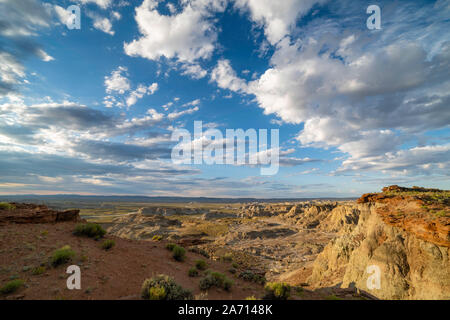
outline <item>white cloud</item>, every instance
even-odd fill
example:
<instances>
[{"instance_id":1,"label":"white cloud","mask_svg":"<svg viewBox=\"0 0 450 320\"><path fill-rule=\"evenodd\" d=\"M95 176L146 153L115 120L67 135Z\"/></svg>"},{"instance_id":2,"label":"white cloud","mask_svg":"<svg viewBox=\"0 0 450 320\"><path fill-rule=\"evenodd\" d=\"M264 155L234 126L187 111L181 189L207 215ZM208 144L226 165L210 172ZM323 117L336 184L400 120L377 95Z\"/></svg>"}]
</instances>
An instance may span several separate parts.
<instances>
[{"instance_id":1,"label":"white cloud","mask_svg":"<svg viewBox=\"0 0 450 320\"><path fill-rule=\"evenodd\" d=\"M111 6L112 2L112 0L73 0L71 1L78 2L84 4L88 4L90 3L95 4L100 7L100 8L105 9Z\"/></svg>"},{"instance_id":2,"label":"white cloud","mask_svg":"<svg viewBox=\"0 0 450 320\"><path fill-rule=\"evenodd\" d=\"M187 75L191 77L192 79L196 79L197 80L203 78L207 75L207 71L203 69L200 65L196 64L183 64L182 69L183 70L182 75Z\"/></svg>"},{"instance_id":3,"label":"white cloud","mask_svg":"<svg viewBox=\"0 0 450 320\"><path fill-rule=\"evenodd\" d=\"M25 70L24 66L20 63L10 54L6 52L0 52L0 78L2 83L9 84L14 84L19 83L19 78L25 78Z\"/></svg>"},{"instance_id":4,"label":"white cloud","mask_svg":"<svg viewBox=\"0 0 450 320\"><path fill-rule=\"evenodd\" d=\"M232 68L229 60L221 59L223 60L219 60L217 66L213 70L211 74L211 80L217 83L220 88L227 89L238 92L247 92L247 85L245 80L238 78L235 71Z\"/></svg>"},{"instance_id":5,"label":"white cloud","mask_svg":"<svg viewBox=\"0 0 450 320\"><path fill-rule=\"evenodd\" d=\"M362 158L351 158L343 161L342 166L335 173L342 173L348 171L365 171L369 170L384 173L395 173L403 175L435 174L448 176L450 165L450 144L443 145L431 145L401 150L394 152L390 152L377 156Z\"/></svg>"},{"instance_id":6,"label":"white cloud","mask_svg":"<svg viewBox=\"0 0 450 320\"><path fill-rule=\"evenodd\" d=\"M138 25L141 37L123 45L126 53L131 56L140 56L152 60L157 60L163 57L170 59L174 58L182 62L188 62L192 63L199 59L205 59L209 58L214 50L217 38L217 34L214 26L212 22L209 18L212 12L217 11L224 10L223 1L213 0L204 0L182 1L183 8L181 12L171 15L163 15L159 13L157 7L159 1L153 0L144 0L141 6L137 7L135 19Z\"/></svg>"},{"instance_id":7,"label":"white cloud","mask_svg":"<svg viewBox=\"0 0 450 320\"><path fill-rule=\"evenodd\" d=\"M200 105L201 101L200 99L195 99L195 100L188 102L182 105L182 107L195 106L196 106Z\"/></svg>"},{"instance_id":8,"label":"white cloud","mask_svg":"<svg viewBox=\"0 0 450 320\"><path fill-rule=\"evenodd\" d=\"M135 104L136 103L138 99L140 99L145 95L150 95L154 94L157 90L158 89L158 85L157 83L153 83L153 84L147 87L148 86L142 85L142 84L137 87L136 90L132 91L126 100L126 102L127 106L131 106Z\"/></svg>"},{"instance_id":9,"label":"white cloud","mask_svg":"<svg viewBox=\"0 0 450 320\"><path fill-rule=\"evenodd\" d=\"M99 15L93 12L88 11L87 14L93 21L93 27L103 32L113 36L115 34L111 21L107 18Z\"/></svg>"},{"instance_id":10,"label":"white cloud","mask_svg":"<svg viewBox=\"0 0 450 320\"><path fill-rule=\"evenodd\" d=\"M110 76L105 76L105 80L104 84L106 88L106 92L109 93L118 93L123 94L127 91L130 90L130 82L126 76L127 71L126 67L119 66L117 69L112 72Z\"/></svg>"},{"instance_id":11,"label":"white cloud","mask_svg":"<svg viewBox=\"0 0 450 320\"><path fill-rule=\"evenodd\" d=\"M250 12L251 19L259 25L264 27L264 31L269 43L274 44L290 33L298 18L304 15L316 4L324 3L327 0L285 0L281 1L265 0L235 0L235 6L242 9L249 10Z\"/></svg>"},{"instance_id":12,"label":"white cloud","mask_svg":"<svg viewBox=\"0 0 450 320\"><path fill-rule=\"evenodd\" d=\"M357 29L341 30L335 22L324 19L312 22L312 26L307 25L302 28L302 38L295 40L288 37L280 38L286 32L272 33L267 27L269 11L260 14L266 25L266 33L276 44L269 68L255 80L248 82L237 76L228 60L220 60L211 75L211 80L217 83L218 87L243 94L252 94L266 115L273 114L286 123L299 124L304 123L304 127L296 139L304 146L326 148L333 147L350 156L352 163L362 164L376 157L381 157L380 163L391 160L387 154L398 152L402 145L420 137L424 131L447 127L450 119L450 79L447 71L450 66L450 44L444 34L445 25L431 23L427 33L418 37L417 29L411 27L411 21L419 20L424 23L432 18L428 7L422 11L413 10L390 13L401 20L394 26L395 32L390 30L377 34L363 33ZM417 152L409 154L415 156Z\"/></svg>"},{"instance_id":13,"label":"white cloud","mask_svg":"<svg viewBox=\"0 0 450 320\"><path fill-rule=\"evenodd\" d=\"M193 108L187 109L182 111L169 113L167 117L171 120L173 120L187 114L191 114L199 110L198 106Z\"/></svg>"},{"instance_id":14,"label":"white cloud","mask_svg":"<svg viewBox=\"0 0 450 320\"><path fill-rule=\"evenodd\" d=\"M115 11L114 10L111 14L112 18L116 20L120 20L122 16L121 15L119 12Z\"/></svg>"}]
</instances>

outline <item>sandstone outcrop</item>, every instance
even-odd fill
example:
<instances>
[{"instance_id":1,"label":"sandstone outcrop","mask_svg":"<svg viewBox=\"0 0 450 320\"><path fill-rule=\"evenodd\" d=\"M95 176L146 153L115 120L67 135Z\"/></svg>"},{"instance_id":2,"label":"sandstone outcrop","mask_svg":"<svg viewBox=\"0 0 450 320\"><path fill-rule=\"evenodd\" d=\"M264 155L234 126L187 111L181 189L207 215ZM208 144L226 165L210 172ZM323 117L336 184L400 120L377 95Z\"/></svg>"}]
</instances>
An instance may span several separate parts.
<instances>
[{"instance_id":1,"label":"sandstone outcrop","mask_svg":"<svg viewBox=\"0 0 450 320\"><path fill-rule=\"evenodd\" d=\"M67 210L63 211L53 210L44 205L25 204L15 203L10 204L15 208L11 210L0 209L0 224L9 223L25 224L50 223L54 223L68 221L80 221L82 220L79 215L79 210Z\"/></svg>"},{"instance_id":2,"label":"sandstone outcrop","mask_svg":"<svg viewBox=\"0 0 450 320\"><path fill-rule=\"evenodd\" d=\"M172 219L168 219L162 216L156 215L149 215L149 216L139 213L132 213L114 219L111 226L106 229L108 233L119 237L136 240L141 240L152 239L152 237L156 235L161 236L166 236L175 232L176 228L182 225L180 221Z\"/></svg>"},{"instance_id":3,"label":"sandstone outcrop","mask_svg":"<svg viewBox=\"0 0 450 320\"><path fill-rule=\"evenodd\" d=\"M390 192L424 192L424 189L415 190L393 187L384 190L387 193L363 195L356 205L346 205L338 210L350 213L350 222L345 229L339 231L340 236L330 242L315 261L312 275L308 280L315 288L340 284L344 287L355 286L361 290L369 292L378 298L387 299L450 299L450 249L447 243L449 216L437 216L431 212L425 212L420 203L423 194L390 194ZM371 273L366 268L371 266L377 266L380 271L380 289L369 288L367 282ZM448 212L444 201L439 201L441 210ZM330 223L335 219L331 213L327 219Z\"/></svg>"}]
</instances>

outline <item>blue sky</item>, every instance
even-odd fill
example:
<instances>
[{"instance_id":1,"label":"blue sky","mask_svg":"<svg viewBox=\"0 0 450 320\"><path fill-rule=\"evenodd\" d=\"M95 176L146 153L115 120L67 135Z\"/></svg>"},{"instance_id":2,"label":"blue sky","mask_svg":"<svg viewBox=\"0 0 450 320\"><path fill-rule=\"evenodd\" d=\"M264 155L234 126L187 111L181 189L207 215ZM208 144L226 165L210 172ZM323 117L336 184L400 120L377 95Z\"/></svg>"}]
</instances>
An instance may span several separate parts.
<instances>
[{"instance_id":1,"label":"blue sky","mask_svg":"<svg viewBox=\"0 0 450 320\"><path fill-rule=\"evenodd\" d=\"M204 0L155 1L70 0L64 1L0 0L0 194L112 194L242 197L297 197L356 196L391 184L416 185L449 189L450 59L450 5L448 1ZM170 153L174 143L170 133L181 128L192 130L194 121L202 121L205 127L220 129L276 129L280 130L280 170L275 176L261 176L259 167L230 165L181 165L172 163ZM381 7L381 30L369 30L366 25L368 5ZM78 5L81 10L81 29L70 30L65 24L69 5Z\"/></svg>"}]
</instances>

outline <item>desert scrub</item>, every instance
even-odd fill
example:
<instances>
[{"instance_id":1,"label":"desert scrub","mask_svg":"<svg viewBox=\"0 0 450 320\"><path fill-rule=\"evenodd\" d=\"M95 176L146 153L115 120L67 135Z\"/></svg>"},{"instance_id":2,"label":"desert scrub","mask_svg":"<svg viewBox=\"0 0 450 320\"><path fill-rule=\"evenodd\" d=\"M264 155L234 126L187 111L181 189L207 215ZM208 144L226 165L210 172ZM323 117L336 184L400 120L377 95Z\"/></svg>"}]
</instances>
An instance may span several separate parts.
<instances>
[{"instance_id":1,"label":"desert scrub","mask_svg":"<svg viewBox=\"0 0 450 320\"><path fill-rule=\"evenodd\" d=\"M163 237L160 235L154 235L152 238L153 241L161 241Z\"/></svg>"},{"instance_id":2,"label":"desert scrub","mask_svg":"<svg viewBox=\"0 0 450 320\"><path fill-rule=\"evenodd\" d=\"M115 246L115 241L110 239L103 241L101 247L102 249L107 250L108 250Z\"/></svg>"},{"instance_id":3,"label":"desert scrub","mask_svg":"<svg viewBox=\"0 0 450 320\"><path fill-rule=\"evenodd\" d=\"M289 298L291 289L289 285L285 283L278 283L272 282L274 283L268 283L266 284L264 290L265 288L266 293L264 297L265 300L286 300Z\"/></svg>"},{"instance_id":4,"label":"desert scrub","mask_svg":"<svg viewBox=\"0 0 450 320\"><path fill-rule=\"evenodd\" d=\"M5 202L0 202L0 210L14 210L15 208L15 206L9 203Z\"/></svg>"},{"instance_id":5,"label":"desert scrub","mask_svg":"<svg viewBox=\"0 0 450 320\"><path fill-rule=\"evenodd\" d=\"M178 284L171 277L162 274L145 280L142 286L142 290L141 295L143 299L152 300L189 300L193 298L192 292L183 288Z\"/></svg>"},{"instance_id":6,"label":"desert scrub","mask_svg":"<svg viewBox=\"0 0 450 320\"><path fill-rule=\"evenodd\" d=\"M83 224L78 224L75 229L74 234L77 236L85 236L97 239L102 238L106 233L106 231L99 225L95 223L87 223Z\"/></svg>"},{"instance_id":7,"label":"desert scrub","mask_svg":"<svg viewBox=\"0 0 450 320\"><path fill-rule=\"evenodd\" d=\"M195 267L199 270L206 270L207 266L207 263L203 260L199 259L195 261Z\"/></svg>"},{"instance_id":8,"label":"desert scrub","mask_svg":"<svg viewBox=\"0 0 450 320\"><path fill-rule=\"evenodd\" d=\"M233 284L233 281L228 278L223 274L218 272L208 272L208 273L205 277L200 280L199 285L201 290L206 290L210 288L216 286L214 287L222 288L228 291L230 290Z\"/></svg>"},{"instance_id":9,"label":"desert scrub","mask_svg":"<svg viewBox=\"0 0 450 320\"><path fill-rule=\"evenodd\" d=\"M54 267L56 267L60 265L68 262L72 260L72 259L75 255L75 253L71 248L71 247L67 245L63 247L54 251L50 259L50 264Z\"/></svg>"},{"instance_id":10,"label":"desert scrub","mask_svg":"<svg viewBox=\"0 0 450 320\"><path fill-rule=\"evenodd\" d=\"M342 299L333 294L334 295L330 295L325 298L327 300L342 300Z\"/></svg>"},{"instance_id":11,"label":"desert scrub","mask_svg":"<svg viewBox=\"0 0 450 320\"><path fill-rule=\"evenodd\" d=\"M249 281L257 283L264 284L266 281L265 277L256 274L249 270L245 270L239 274L239 277L246 281Z\"/></svg>"},{"instance_id":12,"label":"desert scrub","mask_svg":"<svg viewBox=\"0 0 450 320\"><path fill-rule=\"evenodd\" d=\"M3 287L0 288L0 293L3 294L9 294L14 292L18 290L24 283L24 281L19 279L18 279L7 282Z\"/></svg>"},{"instance_id":13,"label":"desert scrub","mask_svg":"<svg viewBox=\"0 0 450 320\"><path fill-rule=\"evenodd\" d=\"M199 275L198 269L195 267L191 267L188 271L189 278L190 277L195 277Z\"/></svg>"},{"instance_id":14,"label":"desert scrub","mask_svg":"<svg viewBox=\"0 0 450 320\"><path fill-rule=\"evenodd\" d=\"M166 249L170 251L174 250L172 249L177 245L173 243L169 243L166 245Z\"/></svg>"},{"instance_id":15,"label":"desert scrub","mask_svg":"<svg viewBox=\"0 0 450 320\"><path fill-rule=\"evenodd\" d=\"M177 245L172 249L173 257L176 261L184 261L185 257L186 250L184 248Z\"/></svg>"},{"instance_id":16,"label":"desert scrub","mask_svg":"<svg viewBox=\"0 0 450 320\"><path fill-rule=\"evenodd\" d=\"M45 266L41 266L33 268L31 273L33 274L31 275L38 275L43 274L46 270Z\"/></svg>"},{"instance_id":17,"label":"desert scrub","mask_svg":"<svg viewBox=\"0 0 450 320\"><path fill-rule=\"evenodd\" d=\"M245 300L257 300L255 296L248 296L250 297L246 297Z\"/></svg>"}]
</instances>

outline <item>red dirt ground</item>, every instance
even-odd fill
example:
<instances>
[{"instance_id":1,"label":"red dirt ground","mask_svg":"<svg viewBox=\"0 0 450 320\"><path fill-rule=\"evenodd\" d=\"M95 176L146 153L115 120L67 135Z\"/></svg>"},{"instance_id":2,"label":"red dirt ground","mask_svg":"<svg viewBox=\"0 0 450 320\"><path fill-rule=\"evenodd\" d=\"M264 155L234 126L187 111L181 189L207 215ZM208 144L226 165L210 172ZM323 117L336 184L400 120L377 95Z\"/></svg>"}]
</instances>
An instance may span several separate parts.
<instances>
[{"instance_id":1,"label":"red dirt ground","mask_svg":"<svg viewBox=\"0 0 450 320\"><path fill-rule=\"evenodd\" d=\"M63 222L54 224L10 224L0 225L0 287L16 276L25 281L25 285L16 292L8 296L0 295L0 299L140 299L141 285L145 279L163 273L173 277L175 281L185 288L192 290L194 295L200 294L199 283L200 277L193 278L188 276L188 271L194 264L197 259L206 260L210 269L224 273L233 280L234 284L230 292L212 287L202 299L243 299L250 296L262 297L263 293L263 286L239 279L228 272L231 263L212 261L192 252L186 252L186 261L178 262L173 259L171 252L165 249L166 242L140 241L127 240L106 235L105 239L114 239L116 243L115 247L107 251L100 248L101 242L85 237L77 237L72 234L77 222ZM30 268L36 267L43 263L47 263L52 251L68 244L77 254L71 263L54 268L47 266L45 273L38 275L32 275ZM66 286L66 268L71 264L78 264L81 269L81 290L69 290Z\"/></svg>"}]
</instances>

